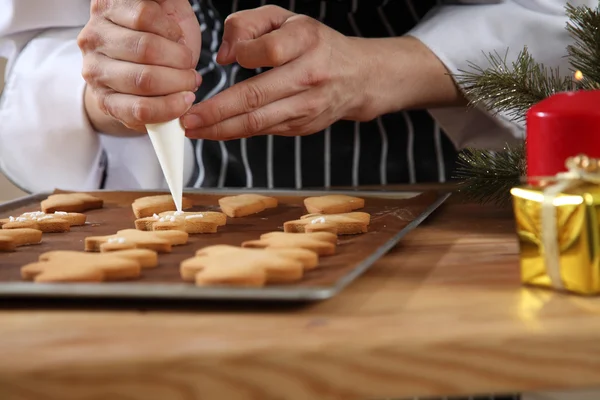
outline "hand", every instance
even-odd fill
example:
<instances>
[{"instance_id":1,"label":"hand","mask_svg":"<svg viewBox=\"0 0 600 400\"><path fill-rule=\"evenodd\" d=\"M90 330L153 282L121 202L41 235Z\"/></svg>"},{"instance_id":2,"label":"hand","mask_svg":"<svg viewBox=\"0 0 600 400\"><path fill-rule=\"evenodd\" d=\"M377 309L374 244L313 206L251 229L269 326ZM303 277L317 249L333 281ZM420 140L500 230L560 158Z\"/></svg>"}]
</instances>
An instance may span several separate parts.
<instances>
[{"instance_id":1,"label":"hand","mask_svg":"<svg viewBox=\"0 0 600 400\"><path fill-rule=\"evenodd\" d=\"M189 137L221 140L226 140L265 134L288 135L305 135L318 132L339 119L369 120L375 117L376 113L366 94L370 81L368 53L359 40L347 37L311 18L293 13L275 6L266 6L256 9L239 12L231 15L226 19L222 46L219 51L217 61L222 64L229 64L237 61L243 68L275 67L269 71L239 83L202 103L195 105L183 119Z\"/></svg>"},{"instance_id":2,"label":"hand","mask_svg":"<svg viewBox=\"0 0 600 400\"><path fill-rule=\"evenodd\" d=\"M201 83L200 75L194 70L199 58L201 46L201 34L199 25L188 0L92 0L90 20L78 36L78 44L83 54L83 76L87 83L85 104L90 120L96 129L105 133L123 133L123 126L138 132L145 132L145 124L163 122L182 116L191 106L195 98L194 92Z\"/></svg>"}]
</instances>

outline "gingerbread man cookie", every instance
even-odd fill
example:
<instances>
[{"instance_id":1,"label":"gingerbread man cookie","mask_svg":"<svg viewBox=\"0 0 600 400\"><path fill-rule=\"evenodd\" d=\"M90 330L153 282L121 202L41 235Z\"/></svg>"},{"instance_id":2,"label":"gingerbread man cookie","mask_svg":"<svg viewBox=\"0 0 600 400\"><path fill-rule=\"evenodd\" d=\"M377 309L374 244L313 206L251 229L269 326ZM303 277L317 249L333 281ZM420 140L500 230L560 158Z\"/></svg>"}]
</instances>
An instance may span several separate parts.
<instances>
[{"instance_id":1,"label":"gingerbread man cookie","mask_svg":"<svg viewBox=\"0 0 600 400\"><path fill-rule=\"evenodd\" d=\"M103 200L91 195L83 193L67 193L65 194L57 194L51 195L46 199L41 202L41 210L45 213L53 213L57 211L77 213L80 213L91 210L103 208Z\"/></svg>"},{"instance_id":2,"label":"gingerbread man cookie","mask_svg":"<svg viewBox=\"0 0 600 400\"><path fill-rule=\"evenodd\" d=\"M206 248L195 257L182 261L180 268L181 275L184 280L195 280L196 284L200 286L221 284L228 285L261 286L267 283L286 283L298 281L302 278L304 270L304 264L292 256L286 254L263 250L236 248L231 247L228 251L223 251L223 248L217 249Z\"/></svg>"},{"instance_id":3,"label":"gingerbread man cookie","mask_svg":"<svg viewBox=\"0 0 600 400\"><path fill-rule=\"evenodd\" d=\"M168 211L177 211L176 206L171 195L158 195L154 196L147 196L136 199L132 204L133 213L137 219L149 217L153 216L155 214L159 214ZM192 207L193 203L189 198L183 197L182 202L182 207L184 210Z\"/></svg>"},{"instance_id":4,"label":"gingerbread man cookie","mask_svg":"<svg viewBox=\"0 0 600 400\"><path fill-rule=\"evenodd\" d=\"M27 228L36 229L46 233L68 232L72 226L80 226L86 224L86 215L79 213L71 213L58 211L50 214L43 212L32 212L24 213L17 217L12 216L6 219L0 219L0 226L3 229L10 229Z\"/></svg>"},{"instance_id":5,"label":"gingerbread man cookie","mask_svg":"<svg viewBox=\"0 0 600 400\"><path fill-rule=\"evenodd\" d=\"M86 237L85 242L85 251L93 251L109 252L118 250L133 249L146 249L153 250L160 253L166 253L171 252L172 246L183 245L187 243L188 239L188 233L180 230L158 231L141 231L134 229L119 230L116 234L107 236Z\"/></svg>"},{"instance_id":6,"label":"gingerbread man cookie","mask_svg":"<svg viewBox=\"0 0 600 400\"><path fill-rule=\"evenodd\" d=\"M334 194L336 195L329 195L314 197L309 197L304 200L305 206L309 214L338 214L351 212L363 208L365 203L364 199L346 195Z\"/></svg>"},{"instance_id":7,"label":"gingerbread man cookie","mask_svg":"<svg viewBox=\"0 0 600 400\"><path fill-rule=\"evenodd\" d=\"M190 234L216 233L218 227L226 225L226 215L219 212L187 212L170 211L156 214L151 217L142 218L135 221L136 229L143 231L182 230Z\"/></svg>"},{"instance_id":8,"label":"gingerbread man cookie","mask_svg":"<svg viewBox=\"0 0 600 400\"><path fill-rule=\"evenodd\" d=\"M331 229L334 225L338 235L350 235L364 233L368 231L368 226L370 223L370 214L362 212L351 212L353 213L335 214L323 215L315 214L311 214L303 216L298 220L290 221L284 223L284 232L297 233L307 232L307 227L309 227L308 232L315 231L319 231L318 227L313 229L312 225L324 224L327 229Z\"/></svg>"},{"instance_id":9,"label":"gingerbread man cookie","mask_svg":"<svg viewBox=\"0 0 600 400\"><path fill-rule=\"evenodd\" d=\"M140 254L136 256L114 253L90 253L67 251L57 251L42 254L38 262L25 265L21 269L22 278L26 280L32 280L38 283L96 282L133 279L139 277L141 273L142 263L139 259L147 256Z\"/></svg>"},{"instance_id":10,"label":"gingerbread man cookie","mask_svg":"<svg viewBox=\"0 0 600 400\"><path fill-rule=\"evenodd\" d=\"M119 250L111 252L110 254L120 257L137 261L140 265L142 269L149 268L155 268L158 264L158 254L154 251L146 249L129 249L125 250ZM60 250L56 251L52 251L41 254L39 258L39 262L49 261L69 260L73 258L78 258L85 254L92 256L98 255L98 253L85 253L74 251L69 251Z\"/></svg>"},{"instance_id":11,"label":"gingerbread man cookie","mask_svg":"<svg viewBox=\"0 0 600 400\"><path fill-rule=\"evenodd\" d=\"M0 230L0 252L14 251L17 247L36 244L40 243L42 239L42 231L36 229L24 228L19 229L14 229Z\"/></svg>"},{"instance_id":12,"label":"gingerbread man cookie","mask_svg":"<svg viewBox=\"0 0 600 400\"><path fill-rule=\"evenodd\" d=\"M327 256L335 254L337 241L337 235L326 232L302 233L270 232L272 233L262 234L259 240L246 241L242 243L242 247L249 248L297 248L309 250L314 252L321 256Z\"/></svg>"},{"instance_id":13,"label":"gingerbread man cookie","mask_svg":"<svg viewBox=\"0 0 600 400\"><path fill-rule=\"evenodd\" d=\"M219 205L224 213L228 216L234 218L243 217L259 213L270 208L276 208L278 205L278 201L276 198L264 196L256 194L241 194L243 195L229 196L219 199Z\"/></svg>"}]
</instances>

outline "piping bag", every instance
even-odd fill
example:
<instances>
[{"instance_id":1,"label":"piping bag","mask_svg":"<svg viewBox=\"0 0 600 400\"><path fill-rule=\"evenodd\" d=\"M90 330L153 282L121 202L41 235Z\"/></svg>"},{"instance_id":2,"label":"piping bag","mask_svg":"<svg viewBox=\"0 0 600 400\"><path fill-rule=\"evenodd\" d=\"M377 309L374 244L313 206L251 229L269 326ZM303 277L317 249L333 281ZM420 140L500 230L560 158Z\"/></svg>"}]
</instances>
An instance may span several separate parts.
<instances>
[{"instance_id":1,"label":"piping bag","mask_svg":"<svg viewBox=\"0 0 600 400\"><path fill-rule=\"evenodd\" d=\"M168 122L155 124L147 124L146 127L150 138L176 207L177 211L182 212L184 164L185 130L182 126L179 118Z\"/></svg>"}]
</instances>

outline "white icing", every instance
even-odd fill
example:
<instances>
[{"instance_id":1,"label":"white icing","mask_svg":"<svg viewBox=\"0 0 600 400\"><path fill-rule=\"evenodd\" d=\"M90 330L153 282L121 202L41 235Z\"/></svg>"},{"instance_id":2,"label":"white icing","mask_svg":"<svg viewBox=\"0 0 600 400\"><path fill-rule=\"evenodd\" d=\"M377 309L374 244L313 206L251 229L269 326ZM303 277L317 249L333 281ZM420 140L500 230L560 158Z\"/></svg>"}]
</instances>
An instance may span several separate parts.
<instances>
[{"instance_id":1,"label":"white icing","mask_svg":"<svg viewBox=\"0 0 600 400\"><path fill-rule=\"evenodd\" d=\"M15 217L11 216L9 218L9 222L13 222L17 219Z\"/></svg>"},{"instance_id":2,"label":"white icing","mask_svg":"<svg viewBox=\"0 0 600 400\"><path fill-rule=\"evenodd\" d=\"M53 217L49 215L47 216L40 217L38 218L34 218L34 220L40 221L44 220L53 219Z\"/></svg>"},{"instance_id":3,"label":"white icing","mask_svg":"<svg viewBox=\"0 0 600 400\"><path fill-rule=\"evenodd\" d=\"M176 211L172 214L175 216L180 216L184 214L184 212L182 211Z\"/></svg>"},{"instance_id":4,"label":"white icing","mask_svg":"<svg viewBox=\"0 0 600 400\"><path fill-rule=\"evenodd\" d=\"M170 217L161 217L159 220L159 222L174 222L176 221L176 217L172 216Z\"/></svg>"},{"instance_id":5,"label":"white icing","mask_svg":"<svg viewBox=\"0 0 600 400\"><path fill-rule=\"evenodd\" d=\"M326 221L324 217L318 217L320 218L316 218L311 221L311 225L312 224L326 223Z\"/></svg>"},{"instance_id":6,"label":"white icing","mask_svg":"<svg viewBox=\"0 0 600 400\"><path fill-rule=\"evenodd\" d=\"M14 219L14 221L19 222L25 222L29 220L26 218L20 217L16 217L18 218Z\"/></svg>"},{"instance_id":7,"label":"white icing","mask_svg":"<svg viewBox=\"0 0 600 400\"><path fill-rule=\"evenodd\" d=\"M23 212L22 217L34 219L37 217L45 216L46 214L46 213L39 211L37 212L32 212L24 213Z\"/></svg>"},{"instance_id":8,"label":"white icing","mask_svg":"<svg viewBox=\"0 0 600 400\"><path fill-rule=\"evenodd\" d=\"M122 237L113 237L115 238L110 238L108 239L108 243L117 243L122 244L126 242L126 239Z\"/></svg>"},{"instance_id":9,"label":"white icing","mask_svg":"<svg viewBox=\"0 0 600 400\"><path fill-rule=\"evenodd\" d=\"M67 212L57 211L53 214L58 215L68 215L68 213Z\"/></svg>"},{"instance_id":10,"label":"white icing","mask_svg":"<svg viewBox=\"0 0 600 400\"><path fill-rule=\"evenodd\" d=\"M194 215L189 215L184 218L187 220L191 219L204 218L204 215L202 214L192 214Z\"/></svg>"},{"instance_id":11,"label":"white icing","mask_svg":"<svg viewBox=\"0 0 600 400\"><path fill-rule=\"evenodd\" d=\"M161 218L160 217L158 214L153 214L153 218L157 220Z\"/></svg>"}]
</instances>

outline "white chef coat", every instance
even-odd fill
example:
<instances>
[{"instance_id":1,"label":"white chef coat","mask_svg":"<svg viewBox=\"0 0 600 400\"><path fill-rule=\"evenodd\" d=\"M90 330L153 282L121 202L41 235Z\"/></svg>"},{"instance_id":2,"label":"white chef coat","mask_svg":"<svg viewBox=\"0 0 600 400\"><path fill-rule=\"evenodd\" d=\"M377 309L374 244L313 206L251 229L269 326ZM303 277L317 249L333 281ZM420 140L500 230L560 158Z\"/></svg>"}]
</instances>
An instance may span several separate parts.
<instances>
[{"instance_id":1,"label":"white chef coat","mask_svg":"<svg viewBox=\"0 0 600 400\"><path fill-rule=\"evenodd\" d=\"M5 88L0 104L0 167L7 177L25 190L33 192L55 189L91 190L98 188L105 172L106 156L110 157L105 188L165 188L165 182L148 137L116 138L94 132L87 119L83 105L84 81L81 75L82 57L76 43L77 34L89 18L89 0L0 0L0 56L8 59ZM552 0L514 0L485 5L445 5L430 13L410 34L418 38L434 52L452 73L469 69L469 61L483 67L487 65L485 54L495 51L503 52L508 49L508 60L514 60L525 45L537 60L549 66L558 66L565 75L569 73L565 50L571 39L565 29L566 17L564 10L566 1ZM457 147L499 148L524 135L523 128L500 115L495 117L480 109L446 108L429 111ZM194 168L192 143L186 141L186 182L190 179ZM570 3L595 7L598 2L578 0Z\"/></svg>"}]
</instances>

